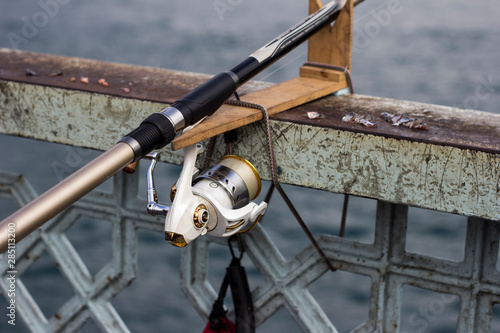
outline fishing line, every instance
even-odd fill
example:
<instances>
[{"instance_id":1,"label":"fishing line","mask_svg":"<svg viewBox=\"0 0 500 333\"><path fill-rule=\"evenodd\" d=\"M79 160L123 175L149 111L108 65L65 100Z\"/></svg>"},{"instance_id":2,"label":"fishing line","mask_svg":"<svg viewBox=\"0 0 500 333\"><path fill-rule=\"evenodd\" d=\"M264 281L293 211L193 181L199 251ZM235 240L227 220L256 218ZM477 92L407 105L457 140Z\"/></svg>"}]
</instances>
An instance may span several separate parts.
<instances>
[{"instance_id":1,"label":"fishing line","mask_svg":"<svg viewBox=\"0 0 500 333\"><path fill-rule=\"evenodd\" d=\"M301 227L322 259L332 271L336 270L332 265L319 245L289 198L281 186L278 180L277 173L278 173L276 165L269 114L267 108L258 104L241 101L237 93L235 93L236 100L227 100L225 104L252 108L260 110L263 114L266 123L266 127L270 165L272 179L272 183L264 201L267 203L270 199L273 192L274 188L278 191ZM354 90L350 71L347 66L345 67L334 65L308 61L303 65L332 69L345 72L347 84L351 94L354 94ZM344 199L339 232L339 237L344 237L345 233L348 208L349 198L349 194L344 194ZM286 66L297 59L298 57L293 60L269 74L269 75ZM253 229L257 222L257 220L254 225L246 231Z\"/></svg>"},{"instance_id":2,"label":"fishing line","mask_svg":"<svg viewBox=\"0 0 500 333\"><path fill-rule=\"evenodd\" d=\"M261 105L243 101L229 100L225 102L230 105L240 106L249 108L253 108L262 111L266 124L267 133L268 149L272 179L272 183L283 199L310 241L318 253L330 270L335 271L335 269L332 265L319 245L295 207L279 183L277 176L277 171L271 130L269 114L267 108Z\"/></svg>"},{"instance_id":3,"label":"fishing line","mask_svg":"<svg viewBox=\"0 0 500 333\"><path fill-rule=\"evenodd\" d=\"M345 67L334 65L308 61L303 65L307 65L315 67L332 69L334 70L343 71L346 77L346 81L348 85L351 94L354 94L354 91L352 79L350 71L347 66ZM344 194L344 199L342 212L339 231L339 238L343 238L345 234L347 216L349 199L349 194Z\"/></svg>"},{"instance_id":4,"label":"fishing line","mask_svg":"<svg viewBox=\"0 0 500 333\"><path fill-rule=\"evenodd\" d=\"M283 65L277 68L261 78L257 79L260 81L263 81L278 71L279 71L288 66L302 57L307 54L307 52L303 52ZM241 93L244 93L248 91L249 87L242 86L244 87L241 90L240 88Z\"/></svg>"}]
</instances>

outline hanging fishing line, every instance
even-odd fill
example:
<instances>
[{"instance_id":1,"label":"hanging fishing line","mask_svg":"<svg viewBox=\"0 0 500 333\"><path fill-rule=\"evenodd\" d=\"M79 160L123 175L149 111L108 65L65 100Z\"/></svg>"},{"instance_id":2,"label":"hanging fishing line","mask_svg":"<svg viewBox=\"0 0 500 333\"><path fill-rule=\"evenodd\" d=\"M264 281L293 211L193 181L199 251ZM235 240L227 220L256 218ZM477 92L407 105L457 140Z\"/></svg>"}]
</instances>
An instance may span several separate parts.
<instances>
[{"instance_id":1,"label":"hanging fishing line","mask_svg":"<svg viewBox=\"0 0 500 333\"><path fill-rule=\"evenodd\" d=\"M278 168L276 167L276 163L269 114L267 108L261 105L240 100L239 96L235 93L236 99L228 100L224 103L231 105L256 109L262 111L266 126L266 131L272 183L264 201L268 203L275 187L277 191L278 191L286 204L318 253L323 260L332 271L336 270L332 265L319 245L302 218L278 181ZM326 68L341 71L345 73L347 84L351 94L354 94L354 90L350 71L347 66L345 67L334 65L315 62L307 62L303 65ZM339 232L339 237L344 237L345 233L348 207L349 195L345 193ZM256 223L251 228L246 231L252 230Z\"/></svg>"},{"instance_id":2,"label":"hanging fishing line","mask_svg":"<svg viewBox=\"0 0 500 333\"><path fill-rule=\"evenodd\" d=\"M347 66L345 67L334 65L307 61L304 65L312 66L314 67L331 69L339 71L343 71L346 77L346 81L349 88L351 94L354 94L354 91L352 79L350 71ZM349 199L349 194L344 194L344 199L342 212L339 231L339 237L343 238L345 234L347 216ZM357 2L359 3L363 1L363 0Z\"/></svg>"},{"instance_id":3,"label":"hanging fishing line","mask_svg":"<svg viewBox=\"0 0 500 333\"><path fill-rule=\"evenodd\" d=\"M335 270L335 269L330 262L321 248L291 201L281 186L278 180L276 164L270 122L268 110L264 106L257 104L243 101L233 100L229 100L225 103L232 105L256 109L262 111L266 124L267 139L271 173L272 177L272 183L283 199L310 241L320 256L326 263L330 270Z\"/></svg>"}]
</instances>

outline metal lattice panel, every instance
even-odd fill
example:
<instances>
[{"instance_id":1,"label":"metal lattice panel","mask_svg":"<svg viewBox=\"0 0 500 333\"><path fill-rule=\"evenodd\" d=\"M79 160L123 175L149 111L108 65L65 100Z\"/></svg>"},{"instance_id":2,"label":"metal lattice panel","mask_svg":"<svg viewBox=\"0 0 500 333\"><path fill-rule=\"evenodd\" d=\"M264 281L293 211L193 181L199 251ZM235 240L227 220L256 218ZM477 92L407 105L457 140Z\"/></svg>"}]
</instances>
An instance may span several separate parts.
<instances>
[{"instance_id":1,"label":"metal lattice panel","mask_svg":"<svg viewBox=\"0 0 500 333\"><path fill-rule=\"evenodd\" d=\"M377 210L377 221L374 244L366 244L331 236L320 236L319 243L337 269L371 277L369 320L357 328L353 332L400 332L402 287L408 285L459 296L461 301L457 332L489 332L493 305L500 302L500 287L496 265L500 227L498 223L469 218L464 262L454 262L406 252L405 247L407 212L407 206L379 202ZM303 332L338 332L308 290L308 286L329 270L311 246L304 249L288 263L260 226L244 237L245 246L254 264L265 277L267 282L254 289L253 296L255 304L257 325L261 324L281 306L285 306ZM198 241L183 253L183 287L199 312L207 317L215 295L214 289L206 282L209 237Z\"/></svg>"},{"instance_id":2,"label":"metal lattice panel","mask_svg":"<svg viewBox=\"0 0 500 333\"><path fill-rule=\"evenodd\" d=\"M141 221L141 214L129 210L121 203L127 201L125 177L116 176L114 184L114 190L112 194L93 192L33 233L16 246L17 291L16 300L18 310L24 322L31 331L38 332L73 331L84 325L91 317L102 331L112 332L128 332L128 329L110 302L112 298L130 283L136 276L136 261L137 233L135 224L129 220ZM44 315L39 306L22 281L22 275L46 250L57 264L61 272L70 283L75 293L60 309L55 315L48 319ZM90 274L89 270L69 240L65 233L82 215L110 221L112 225L112 260L94 275ZM10 193L17 202L22 205L35 197L35 193L23 177L16 175L1 173L0 182L4 185L1 197L8 198ZM3 277L9 269L6 260L1 260L0 268ZM8 286L4 278L0 283L3 295L7 294ZM146 222L153 227L156 222L150 219ZM132 207L134 200L129 200Z\"/></svg>"},{"instance_id":3,"label":"metal lattice panel","mask_svg":"<svg viewBox=\"0 0 500 333\"><path fill-rule=\"evenodd\" d=\"M142 228L163 232L163 221L144 214L144 203L137 198L137 175L124 177L120 175L114 177L113 193L93 192L24 240L17 248L18 292L17 296L18 310L25 324L34 332L73 331L92 319L103 332L125 332L129 330L111 303L112 298L130 283L136 277L137 245L137 229ZM408 210L407 206L378 202L375 235L373 245L327 235L319 236L319 243L336 269L369 277L371 281L368 320L356 328L354 332L400 332L401 321L402 288L407 285L458 296L460 303L457 332L489 332L493 305L500 302L500 273L496 267L500 230L499 223L469 217L464 261L454 262L407 252L405 248ZM242 237L248 255L255 266L264 277L264 281L252 290L258 327L282 307L286 308L303 332L337 332L336 328L309 290L310 285L327 273L328 269L312 246L307 246L289 261L285 258L262 227L258 226ZM46 318L22 281L22 275L45 250L56 261L62 273L71 284L75 294L61 308L55 316ZM209 237L202 237L182 251L181 286L200 315L207 318L216 295L215 289L207 278L210 244L226 241ZM112 259L93 276L65 233L80 216L90 216L110 221L112 228ZM20 204L24 204L36 195L23 177L5 173L0 175L1 197L14 199ZM4 259L0 266L2 277L8 270ZM0 283L4 296L8 287L3 278Z\"/></svg>"}]
</instances>

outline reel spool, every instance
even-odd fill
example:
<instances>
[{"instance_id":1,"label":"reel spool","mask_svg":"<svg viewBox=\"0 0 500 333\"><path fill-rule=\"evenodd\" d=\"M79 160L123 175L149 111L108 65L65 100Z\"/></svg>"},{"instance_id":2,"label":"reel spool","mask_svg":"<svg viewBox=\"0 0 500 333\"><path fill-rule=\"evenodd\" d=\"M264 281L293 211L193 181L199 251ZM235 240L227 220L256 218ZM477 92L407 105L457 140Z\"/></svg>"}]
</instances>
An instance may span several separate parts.
<instances>
[{"instance_id":1,"label":"reel spool","mask_svg":"<svg viewBox=\"0 0 500 333\"><path fill-rule=\"evenodd\" d=\"M198 171L195 167L196 156L202 149L202 145L195 145L184 148L184 164L179 178L171 192L172 205L168 206L158 204L153 177L154 167L159 156L157 152L148 155L152 160L148 173L148 212L152 215L166 215L165 228L165 237L168 242L179 247L183 247L200 235L208 234L220 237L228 237L256 223L265 212L267 208L267 203L263 202L258 205L251 201L259 195L261 187L261 180L257 171L250 162L243 158L233 155L226 155L214 166L193 177Z\"/></svg>"},{"instance_id":2,"label":"reel spool","mask_svg":"<svg viewBox=\"0 0 500 333\"><path fill-rule=\"evenodd\" d=\"M225 191L230 201L225 206L229 208L240 208L244 206L259 195L261 188L261 180L257 171L252 164L245 159L235 155L226 155L220 160L218 164L206 170L194 179L194 188L204 188L209 187L215 191ZM221 193L221 199L224 197Z\"/></svg>"}]
</instances>

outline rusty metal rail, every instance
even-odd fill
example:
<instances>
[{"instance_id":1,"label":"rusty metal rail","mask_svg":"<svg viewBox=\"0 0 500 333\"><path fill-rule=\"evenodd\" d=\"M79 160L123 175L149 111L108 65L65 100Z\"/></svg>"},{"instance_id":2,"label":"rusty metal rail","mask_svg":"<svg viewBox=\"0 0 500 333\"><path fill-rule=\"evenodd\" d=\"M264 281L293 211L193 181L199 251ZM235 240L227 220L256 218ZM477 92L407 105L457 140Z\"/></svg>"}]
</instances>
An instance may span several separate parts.
<instances>
[{"instance_id":1,"label":"rusty metal rail","mask_svg":"<svg viewBox=\"0 0 500 333\"><path fill-rule=\"evenodd\" d=\"M500 114L495 114L427 104L356 95L339 98L327 98L276 116L274 119L309 125L406 140L500 154ZM117 97L168 104L173 102L208 79L206 75L92 60L19 51L7 49L0 49L1 64L0 73L1 80L74 90L81 92L96 93ZM405 113L425 119L431 126L430 131L413 131L381 122L377 128L366 128L341 122L341 115L355 112L377 116L383 112ZM253 82L242 88L242 95L270 85L263 83ZM312 109L324 114L325 118L309 119L303 115ZM109 104L108 111L123 117L119 108L115 111ZM100 78L105 78L110 86L103 86L97 82ZM39 76L27 75L26 69L34 70ZM80 82L82 76L90 79L89 84ZM50 76L55 73L62 73L62 75ZM136 122L140 119L129 119Z\"/></svg>"}]
</instances>

